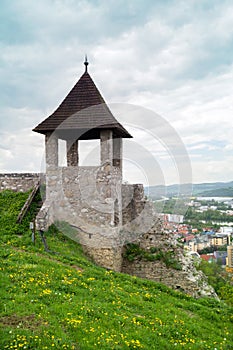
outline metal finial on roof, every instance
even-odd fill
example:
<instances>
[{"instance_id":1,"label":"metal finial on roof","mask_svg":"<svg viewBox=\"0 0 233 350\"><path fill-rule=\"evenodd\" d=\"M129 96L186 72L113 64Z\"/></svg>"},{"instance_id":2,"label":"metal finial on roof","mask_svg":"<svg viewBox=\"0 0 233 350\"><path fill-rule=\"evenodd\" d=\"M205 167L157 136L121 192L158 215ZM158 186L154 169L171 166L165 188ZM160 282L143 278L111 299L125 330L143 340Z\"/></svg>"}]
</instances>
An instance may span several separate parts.
<instances>
[{"instance_id":1,"label":"metal finial on roof","mask_svg":"<svg viewBox=\"0 0 233 350\"><path fill-rule=\"evenodd\" d=\"M85 55L85 59L84 63L85 67L85 72L87 72L87 67L89 63L87 59L87 55Z\"/></svg>"}]
</instances>

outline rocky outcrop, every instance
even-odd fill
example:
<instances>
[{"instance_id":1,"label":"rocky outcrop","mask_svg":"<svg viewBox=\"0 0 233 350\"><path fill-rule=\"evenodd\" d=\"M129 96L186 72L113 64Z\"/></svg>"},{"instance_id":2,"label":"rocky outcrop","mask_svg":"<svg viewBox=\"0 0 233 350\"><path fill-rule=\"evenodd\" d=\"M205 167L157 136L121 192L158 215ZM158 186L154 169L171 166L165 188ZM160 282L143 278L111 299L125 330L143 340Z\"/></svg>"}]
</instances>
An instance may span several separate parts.
<instances>
[{"instance_id":1,"label":"rocky outcrop","mask_svg":"<svg viewBox=\"0 0 233 350\"><path fill-rule=\"evenodd\" d=\"M158 221L157 224L139 239L134 243L138 246L139 256L136 255L130 259L126 251L127 247L124 247L125 251L123 254L123 262L121 271L125 273L152 280L162 283L172 288L183 292L194 297L202 297L206 296L211 297L218 298L213 288L208 284L207 277L202 272L197 270L195 266L195 261L193 257L185 253L181 245L174 239L174 234L163 232Z\"/></svg>"}]
</instances>

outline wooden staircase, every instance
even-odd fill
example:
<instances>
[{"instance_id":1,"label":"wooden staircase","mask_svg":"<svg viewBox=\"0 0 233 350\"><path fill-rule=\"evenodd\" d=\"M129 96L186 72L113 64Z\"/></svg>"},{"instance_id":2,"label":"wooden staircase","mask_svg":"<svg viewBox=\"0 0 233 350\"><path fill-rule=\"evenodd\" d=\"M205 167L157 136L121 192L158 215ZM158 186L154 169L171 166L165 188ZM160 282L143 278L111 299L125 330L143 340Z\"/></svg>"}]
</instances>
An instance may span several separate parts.
<instances>
[{"instance_id":1,"label":"wooden staircase","mask_svg":"<svg viewBox=\"0 0 233 350\"><path fill-rule=\"evenodd\" d=\"M19 214L17 218L17 223L20 224L28 211L32 202L36 195L39 190L40 186L40 182L38 181L33 188L32 193L31 191L28 197Z\"/></svg>"}]
</instances>

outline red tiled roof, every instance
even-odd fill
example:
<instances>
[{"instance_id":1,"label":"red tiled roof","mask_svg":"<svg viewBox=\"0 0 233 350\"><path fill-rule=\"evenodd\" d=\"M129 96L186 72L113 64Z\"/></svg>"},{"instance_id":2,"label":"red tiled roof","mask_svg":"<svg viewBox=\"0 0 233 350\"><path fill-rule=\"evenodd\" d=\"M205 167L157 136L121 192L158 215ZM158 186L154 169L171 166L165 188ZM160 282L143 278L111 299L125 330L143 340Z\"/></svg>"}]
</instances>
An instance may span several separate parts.
<instances>
[{"instance_id":1,"label":"red tiled roof","mask_svg":"<svg viewBox=\"0 0 233 350\"><path fill-rule=\"evenodd\" d=\"M99 133L100 129L112 129L115 137L132 137L127 131L115 118L108 107L92 79L87 71L85 72L56 110L46 119L33 129L33 131L44 134L57 130L61 138L66 138L66 134L70 136L72 133L77 138L84 139L99 138Z\"/></svg>"},{"instance_id":2,"label":"red tiled roof","mask_svg":"<svg viewBox=\"0 0 233 350\"><path fill-rule=\"evenodd\" d=\"M193 235L187 235L185 236L184 237L185 241L187 242L193 239L194 238L196 237Z\"/></svg>"},{"instance_id":3,"label":"red tiled roof","mask_svg":"<svg viewBox=\"0 0 233 350\"><path fill-rule=\"evenodd\" d=\"M201 254L200 256L203 260L207 261L215 259L215 256L213 254L209 255L205 254Z\"/></svg>"}]
</instances>

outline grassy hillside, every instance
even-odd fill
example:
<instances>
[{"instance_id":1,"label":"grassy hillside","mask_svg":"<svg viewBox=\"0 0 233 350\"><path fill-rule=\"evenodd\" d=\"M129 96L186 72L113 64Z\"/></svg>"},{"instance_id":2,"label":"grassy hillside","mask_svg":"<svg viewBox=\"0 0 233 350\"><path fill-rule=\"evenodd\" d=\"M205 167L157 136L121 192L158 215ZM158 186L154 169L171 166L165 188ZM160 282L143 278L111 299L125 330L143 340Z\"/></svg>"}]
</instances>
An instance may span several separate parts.
<instances>
[{"instance_id":1,"label":"grassy hillside","mask_svg":"<svg viewBox=\"0 0 233 350\"><path fill-rule=\"evenodd\" d=\"M96 266L84 256L79 245L63 235L54 228L47 233L47 244L54 253L46 253L38 237L35 246L31 242L30 232L28 228L31 213L20 226L15 225L15 219L25 198L25 194L13 194L9 191L0 194L1 286L0 349L79 349L83 350L94 349L159 349L233 349L233 309L215 300L205 299L196 300L186 295L174 291L160 284L107 270Z\"/></svg>"}]
</instances>

